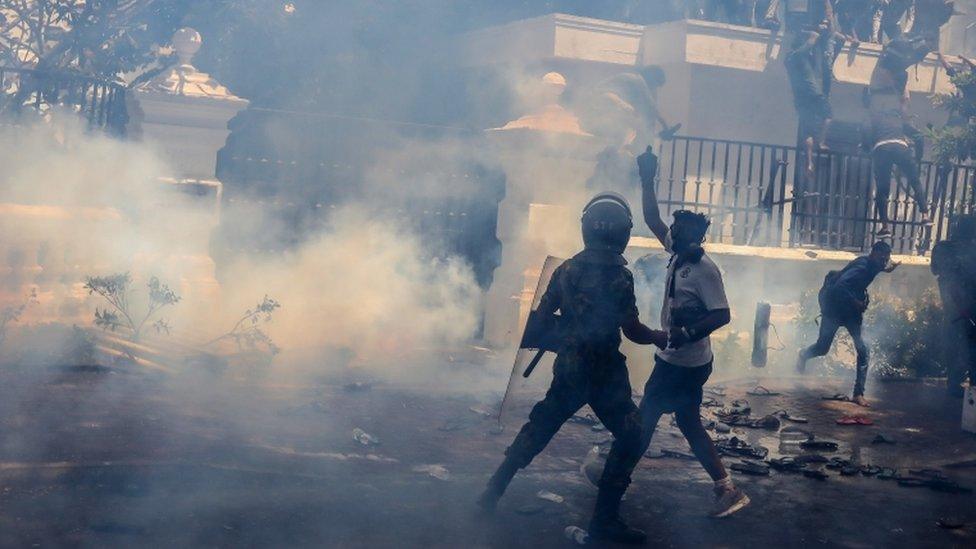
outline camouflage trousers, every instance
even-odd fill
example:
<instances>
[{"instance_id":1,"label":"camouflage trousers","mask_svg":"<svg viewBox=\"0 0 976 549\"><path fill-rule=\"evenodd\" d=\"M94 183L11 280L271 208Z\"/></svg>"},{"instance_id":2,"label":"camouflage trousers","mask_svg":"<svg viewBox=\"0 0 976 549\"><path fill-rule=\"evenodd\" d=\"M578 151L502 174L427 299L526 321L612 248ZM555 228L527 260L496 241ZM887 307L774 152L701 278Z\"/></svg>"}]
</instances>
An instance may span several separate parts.
<instances>
[{"instance_id":1,"label":"camouflage trousers","mask_svg":"<svg viewBox=\"0 0 976 549\"><path fill-rule=\"evenodd\" d=\"M639 460L641 428L639 412L632 399L632 392L624 357L614 349L614 353L602 353L598 356L586 356L581 353L561 353L556 359L553 381L545 397L533 407L528 420L505 453L519 468L524 468L542 451L562 425L584 405L589 404L599 419L615 437L599 485L601 489L609 489L623 494L631 480L631 473Z\"/></svg>"}]
</instances>

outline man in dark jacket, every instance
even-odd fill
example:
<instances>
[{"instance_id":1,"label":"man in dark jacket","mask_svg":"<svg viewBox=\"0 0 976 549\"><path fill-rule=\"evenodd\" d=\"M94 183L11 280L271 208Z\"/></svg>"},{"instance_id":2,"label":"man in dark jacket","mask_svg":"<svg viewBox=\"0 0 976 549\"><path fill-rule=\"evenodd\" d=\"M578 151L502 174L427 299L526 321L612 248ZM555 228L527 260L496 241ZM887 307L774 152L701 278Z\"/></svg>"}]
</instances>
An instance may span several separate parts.
<instances>
[{"instance_id":1,"label":"man in dark jacket","mask_svg":"<svg viewBox=\"0 0 976 549\"><path fill-rule=\"evenodd\" d=\"M856 353L856 376L852 401L861 406L870 406L864 396L865 383L868 367L869 351L862 337L863 314L867 307L869 299L867 289L880 272L891 273L899 264L891 262L891 247L887 242L879 241L874 243L869 255L856 258L840 271L828 273L820 293L821 320L817 342L800 352L797 364L798 371L803 372L808 359L826 355L839 328L845 327L854 341Z\"/></svg>"}]
</instances>

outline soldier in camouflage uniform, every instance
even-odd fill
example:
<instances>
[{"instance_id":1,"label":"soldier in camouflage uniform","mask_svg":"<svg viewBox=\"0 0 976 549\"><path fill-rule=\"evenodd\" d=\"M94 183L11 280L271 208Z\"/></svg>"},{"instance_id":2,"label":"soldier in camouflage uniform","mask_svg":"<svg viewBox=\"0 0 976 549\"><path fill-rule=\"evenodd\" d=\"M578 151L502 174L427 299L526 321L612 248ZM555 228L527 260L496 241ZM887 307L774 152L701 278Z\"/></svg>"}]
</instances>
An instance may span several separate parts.
<instances>
[{"instance_id":1,"label":"soldier in camouflage uniform","mask_svg":"<svg viewBox=\"0 0 976 549\"><path fill-rule=\"evenodd\" d=\"M621 333L639 344L665 344L666 334L652 330L639 321L635 298L633 277L622 254L629 239L632 222L629 206L623 198L613 193L603 193L596 196L584 210L582 221L585 249L557 268L534 314L551 315L558 310L563 339L555 361L553 381L544 399L534 406L526 423L505 453L505 459L491 479L478 502L484 509L493 509L517 470L526 467L545 447L562 425L587 403L615 437L599 487L599 492L589 531L591 538L641 544L645 538L644 532L627 527L619 518L618 511L621 499L630 482L631 473L640 457L640 417L633 401L625 356L620 353Z\"/></svg>"},{"instance_id":2,"label":"soldier in camouflage uniform","mask_svg":"<svg viewBox=\"0 0 976 549\"><path fill-rule=\"evenodd\" d=\"M944 350L947 369L947 389L953 395L962 397L963 391L961 386L968 374L970 386L976 384L976 215L956 215L948 240L937 243L932 252L931 270L937 277L945 315L947 334Z\"/></svg>"}]
</instances>

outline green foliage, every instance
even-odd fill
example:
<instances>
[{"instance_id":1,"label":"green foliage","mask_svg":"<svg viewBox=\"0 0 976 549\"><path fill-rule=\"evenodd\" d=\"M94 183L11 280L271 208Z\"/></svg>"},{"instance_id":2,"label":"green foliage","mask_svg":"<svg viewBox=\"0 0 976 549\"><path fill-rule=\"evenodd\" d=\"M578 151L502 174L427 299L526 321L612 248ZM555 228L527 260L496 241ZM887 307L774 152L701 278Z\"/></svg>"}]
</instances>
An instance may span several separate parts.
<instances>
[{"instance_id":1,"label":"green foliage","mask_svg":"<svg viewBox=\"0 0 976 549\"><path fill-rule=\"evenodd\" d=\"M46 70L72 70L88 75L114 78L123 72L129 72L157 59L160 54L159 45L166 44L193 2L184 0L0 0L0 65L35 67Z\"/></svg>"},{"instance_id":2,"label":"green foliage","mask_svg":"<svg viewBox=\"0 0 976 549\"><path fill-rule=\"evenodd\" d=\"M976 115L976 72L967 68L959 71L950 79L956 89L950 94L938 94L933 97L933 104L949 112L955 117L966 121L964 125L957 127L947 127L928 130L927 137L933 142L933 158L939 163L962 162L976 157L976 125L973 120Z\"/></svg>"},{"instance_id":3,"label":"green foliage","mask_svg":"<svg viewBox=\"0 0 976 549\"><path fill-rule=\"evenodd\" d=\"M903 377L937 376L946 374L942 360L942 343L945 336L941 304L937 294L932 288L915 297L905 298L885 292L876 296L865 315L865 332L872 351L872 364L881 375Z\"/></svg>"},{"instance_id":4,"label":"green foliage","mask_svg":"<svg viewBox=\"0 0 976 549\"><path fill-rule=\"evenodd\" d=\"M102 309L96 308L94 319L95 326L115 332L120 329L128 330L131 334L133 342L139 339L146 324L160 309L177 304L181 298L171 288L161 282L155 277L151 277L147 284L148 300L144 315L140 316L133 311L130 302L130 297L133 292L130 290L131 278L128 272L99 277L87 277L85 287L89 295L98 294L109 304L110 308ZM157 333L170 333L170 327L164 320L159 319L151 324Z\"/></svg>"},{"instance_id":5,"label":"green foliage","mask_svg":"<svg viewBox=\"0 0 976 549\"><path fill-rule=\"evenodd\" d=\"M262 301L257 304L253 309L248 309L236 323L231 330L208 343L213 344L226 340L234 341L240 350L257 351L265 351L273 355L279 353L280 349L261 327L261 325L270 323L275 310L280 309L280 303L265 295Z\"/></svg>"},{"instance_id":6,"label":"green foliage","mask_svg":"<svg viewBox=\"0 0 976 549\"><path fill-rule=\"evenodd\" d=\"M941 304L936 291L929 289L919 295L912 297L901 297L888 293L875 293L864 317L863 333L871 354L871 368L881 376L899 377L940 376L946 372L942 363L943 317ZM817 336L817 322L820 314L816 289L803 294L797 319L798 334L802 341L812 342ZM847 368L853 367L854 350L852 340L845 330L841 328L826 359L829 366L835 367L846 364Z\"/></svg>"}]
</instances>

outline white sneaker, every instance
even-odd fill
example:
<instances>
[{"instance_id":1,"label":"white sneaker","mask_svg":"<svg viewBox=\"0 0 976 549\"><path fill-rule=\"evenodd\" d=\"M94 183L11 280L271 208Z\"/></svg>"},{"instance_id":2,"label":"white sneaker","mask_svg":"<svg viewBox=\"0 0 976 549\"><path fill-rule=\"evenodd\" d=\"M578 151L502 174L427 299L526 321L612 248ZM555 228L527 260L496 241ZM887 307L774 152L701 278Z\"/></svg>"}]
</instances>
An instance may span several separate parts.
<instances>
[{"instance_id":1,"label":"white sneaker","mask_svg":"<svg viewBox=\"0 0 976 549\"><path fill-rule=\"evenodd\" d=\"M740 510L749 505L751 501L747 495L738 488L734 487L733 488L716 491L716 501L711 516L715 518L721 518L726 517Z\"/></svg>"}]
</instances>

